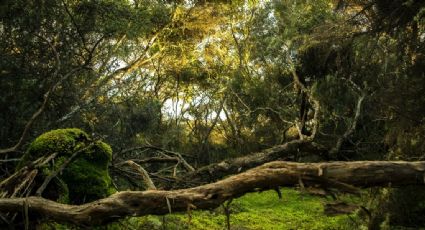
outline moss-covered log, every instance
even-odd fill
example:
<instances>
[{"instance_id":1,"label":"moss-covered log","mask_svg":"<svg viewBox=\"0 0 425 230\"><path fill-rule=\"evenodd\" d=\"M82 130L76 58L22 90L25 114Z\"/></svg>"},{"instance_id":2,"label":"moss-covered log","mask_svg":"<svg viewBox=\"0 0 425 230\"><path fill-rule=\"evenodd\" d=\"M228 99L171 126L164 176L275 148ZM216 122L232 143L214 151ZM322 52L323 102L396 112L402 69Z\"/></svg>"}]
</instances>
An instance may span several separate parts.
<instances>
[{"instance_id":1,"label":"moss-covered log","mask_svg":"<svg viewBox=\"0 0 425 230\"><path fill-rule=\"evenodd\" d=\"M63 204L37 197L6 199L0 199L0 212L20 212L27 208L31 213L42 215L52 220L86 226L103 224L127 216L140 216L150 214L166 214L170 212L185 211L189 209L209 209L217 207L228 199L239 197L250 192L269 189L278 186L295 186L301 183L305 186L348 186L368 187L377 186L424 185L425 162L379 161L340 162L324 163L297 163L276 161L255 168L214 183L192 188L170 191L152 190L140 192L136 191L119 192L107 198L81 205L71 205Z\"/></svg>"}]
</instances>

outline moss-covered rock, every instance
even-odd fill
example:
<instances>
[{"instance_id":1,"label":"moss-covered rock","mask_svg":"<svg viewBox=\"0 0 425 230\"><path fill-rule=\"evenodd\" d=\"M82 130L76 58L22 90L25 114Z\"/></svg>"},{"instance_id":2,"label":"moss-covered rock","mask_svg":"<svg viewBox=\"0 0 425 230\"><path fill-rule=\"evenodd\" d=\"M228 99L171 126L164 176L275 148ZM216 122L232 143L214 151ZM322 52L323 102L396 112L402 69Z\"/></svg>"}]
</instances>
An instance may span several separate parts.
<instances>
[{"instance_id":1,"label":"moss-covered rock","mask_svg":"<svg viewBox=\"0 0 425 230\"><path fill-rule=\"evenodd\" d=\"M84 149L63 171L56 179L52 181L43 194L43 196L52 199L65 203L78 204L88 202L108 196L115 192L108 171L108 164L111 160L112 156L112 148L107 144L100 141L92 141L84 131L74 128L68 129L60 129L47 132L41 135L31 143L24 157L21 165L34 160L42 156L58 153L58 154L53 162L41 170L39 181L41 181L53 171L58 168L70 157L77 151Z\"/></svg>"}]
</instances>

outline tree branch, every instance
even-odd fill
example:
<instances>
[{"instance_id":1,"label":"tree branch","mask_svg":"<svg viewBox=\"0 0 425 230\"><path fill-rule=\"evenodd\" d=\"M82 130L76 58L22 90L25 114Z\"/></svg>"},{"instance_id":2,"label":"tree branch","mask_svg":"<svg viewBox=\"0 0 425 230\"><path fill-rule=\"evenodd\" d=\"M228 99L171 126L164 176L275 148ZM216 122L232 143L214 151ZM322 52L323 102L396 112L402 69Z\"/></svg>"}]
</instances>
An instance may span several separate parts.
<instances>
[{"instance_id":1,"label":"tree branch","mask_svg":"<svg viewBox=\"0 0 425 230\"><path fill-rule=\"evenodd\" d=\"M27 175L32 175L36 176L40 168L45 165L56 157L58 153L56 152L49 155L40 158L26 166L23 167L15 172L14 174L0 182L0 198L10 198L14 197L19 196L25 193L20 191L23 188L28 188L32 184L33 180L29 180L30 177Z\"/></svg>"},{"instance_id":2,"label":"tree branch","mask_svg":"<svg viewBox=\"0 0 425 230\"><path fill-rule=\"evenodd\" d=\"M291 68L290 70L294 80L295 84L300 88L301 92L302 92L308 95L308 97L312 104L314 109L313 123L313 127L311 135L305 138L300 129L303 127L298 127L300 134L300 139L306 139L311 141L314 140L319 128L320 105L320 104L319 100L315 99L308 88L302 83L299 77L294 68Z\"/></svg>"},{"instance_id":3,"label":"tree branch","mask_svg":"<svg viewBox=\"0 0 425 230\"><path fill-rule=\"evenodd\" d=\"M125 153L137 150L147 149L151 149L162 152L168 154L176 156L181 162L187 171L190 172L195 171L195 169L183 158L183 154L184 156L188 156L181 153L163 149L162 148L150 145L146 145L144 146L139 146L127 149L122 150L119 154L121 155L124 153Z\"/></svg>"},{"instance_id":4,"label":"tree branch","mask_svg":"<svg viewBox=\"0 0 425 230\"><path fill-rule=\"evenodd\" d=\"M336 145L330 150L330 154L333 155L337 154L340 150L344 141L350 137L354 132L357 126L358 121L361 115L361 111L364 100L366 96L367 95L363 93L359 98L357 102L356 107L355 115L351 124L351 125L346 131L340 138L338 138Z\"/></svg>"},{"instance_id":5,"label":"tree branch","mask_svg":"<svg viewBox=\"0 0 425 230\"><path fill-rule=\"evenodd\" d=\"M156 190L119 192L107 198L81 205L72 205L62 204L39 197L0 199L0 212L21 212L26 204L30 215L36 213L55 221L72 223L81 226L100 225L129 216L141 216L150 214L159 215L167 214L171 211L176 212L187 211L188 207L200 209L208 209L215 208L230 199L239 197L247 193L256 191L257 189L265 190L280 186L297 186L301 178L305 186L323 186L323 179L329 180L361 187L414 185L424 185L425 162L381 161L358 161L355 162L309 163L277 162L272 162L214 183L192 188L170 191Z\"/></svg>"},{"instance_id":6,"label":"tree branch","mask_svg":"<svg viewBox=\"0 0 425 230\"><path fill-rule=\"evenodd\" d=\"M133 161L129 160L128 161L122 162L122 164L130 166L132 169L136 171L142 176L143 180L147 186L148 190L155 190L157 189L150 177L148 172L142 167L138 164Z\"/></svg>"},{"instance_id":7,"label":"tree branch","mask_svg":"<svg viewBox=\"0 0 425 230\"><path fill-rule=\"evenodd\" d=\"M173 184L166 184L167 188L185 188L189 185L195 184L199 185L216 181L230 175L236 174L269 162L279 160L288 160L296 158L296 157L304 154L327 155L327 150L308 140L294 140L284 144L275 146L271 148L263 150L264 151L249 154L245 156L227 160L212 164L199 168L195 171L186 173L182 179L184 180L178 180ZM190 182L187 184L184 182Z\"/></svg>"},{"instance_id":8,"label":"tree branch","mask_svg":"<svg viewBox=\"0 0 425 230\"><path fill-rule=\"evenodd\" d=\"M179 158L175 157L166 157L168 158L162 157L149 157L151 158L139 159L131 159L131 161L132 161L139 164L150 163L175 163L179 162ZM120 163L115 164L118 166L124 163Z\"/></svg>"}]
</instances>

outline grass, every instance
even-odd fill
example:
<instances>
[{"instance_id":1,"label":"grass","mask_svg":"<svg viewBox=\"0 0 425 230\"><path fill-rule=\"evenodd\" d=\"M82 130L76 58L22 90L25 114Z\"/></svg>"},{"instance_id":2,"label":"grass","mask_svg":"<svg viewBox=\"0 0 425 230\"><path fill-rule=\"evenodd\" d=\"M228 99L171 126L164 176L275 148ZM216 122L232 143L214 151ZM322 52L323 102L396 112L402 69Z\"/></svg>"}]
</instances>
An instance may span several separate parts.
<instances>
[{"instance_id":1,"label":"grass","mask_svg":"<svg viewBox=\"0 0 425 230\"><path fill-rule=\"evenodd\" d=\"M275 191L268 191L260 193L252 193L234 200L229 206L231 211L230 222L231 230L262 230L277 229L281 230L292 229L362 229L360 225L361 221L353 215L343 215L332 217L324 216L323 209L323 204L330 199L312 196L305 194L293 189L281 189L283 198L279 200ZM131 229L167 229L171 230L184 229L210 229L215 230L226 229L226 218L222 207L212 211L195 211L190 214L184 213L167 215L162 217L156 216L151 216L139 218L130 218L121 223L121 227L124 225ZM350 197L345 197L345 199L353 199Z\"/></svg>"}]
</instances>

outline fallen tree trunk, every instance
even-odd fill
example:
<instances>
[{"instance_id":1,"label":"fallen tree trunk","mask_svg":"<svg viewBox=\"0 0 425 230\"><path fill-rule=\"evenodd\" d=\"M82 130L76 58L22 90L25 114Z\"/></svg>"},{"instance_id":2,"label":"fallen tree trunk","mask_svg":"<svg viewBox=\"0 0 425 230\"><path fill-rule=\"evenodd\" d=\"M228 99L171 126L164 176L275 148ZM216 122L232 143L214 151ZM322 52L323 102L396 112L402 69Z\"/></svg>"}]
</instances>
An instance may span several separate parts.
<instances>
[{"instance_id":1,"label":"fallen tree trunk","mask_svg":"<svg viewBox=\"0 0 425 230\"><path fill-rule=\"evenodd\" d=\"M141 216L149 214L154 214L158 215L194 209L208 209L215 208L227 200L258 190L265 190L282 186L295 186L301 183L305 186L316 186L355 189L351 186L364 187L381 186L420 185L424 185L425 161L418 162L386 161L333 162L329 163L298 163L277 161L269 163L217 182L192 188L170 191L156 190L119 192L107 198L81 205L70 205L58 203L38 197L0 199L0 213L28 211L29 215L36 214L43 216L55 221L72 223L81 226L98 225L110 222L128 216Z\"/></svg>"},{"instance_id":2,"label":"fallen tree trunk","mask_svg":"<svg viewBox=\"0 0 425 230\"><path fill-rule=\"evenodd\" d=\"M313 142L306 140L294 140L281 145L278 145L260 152L252 153L245 156L222 161L218 163L215 163L199 168L195 171L186 173L173 183L164 185L163 188L168 189L177 189L191 187L213 182L221 179L227 176L237 174L266 163L279 160L289 161L296 161L300 156L309 155L317 155L326 158L328 153L326 149L317 145Z\"/></svg>"}]
</instances>

